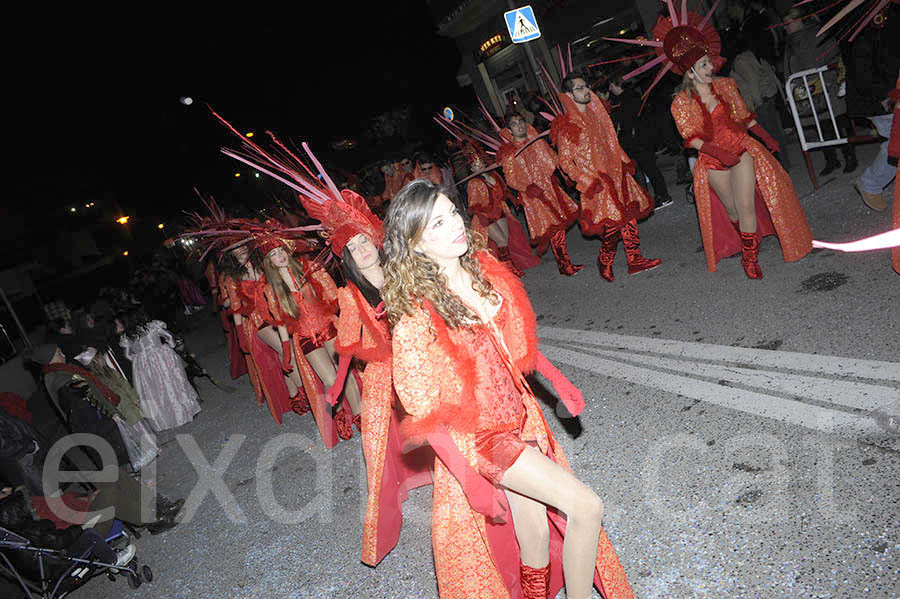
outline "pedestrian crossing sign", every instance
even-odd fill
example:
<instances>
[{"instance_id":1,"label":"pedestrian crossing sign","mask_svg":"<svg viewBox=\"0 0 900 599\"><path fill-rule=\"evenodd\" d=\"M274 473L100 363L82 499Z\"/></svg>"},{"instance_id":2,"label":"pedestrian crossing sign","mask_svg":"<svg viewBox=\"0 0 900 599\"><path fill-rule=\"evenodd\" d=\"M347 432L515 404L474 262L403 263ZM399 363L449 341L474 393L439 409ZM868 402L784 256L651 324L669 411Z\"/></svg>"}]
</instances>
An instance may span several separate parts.
<instances>
[{"instance_id":1,"label":"pedestrian crossing sign","mask_svg":"<svg viewBox=\"0 0 900 599\"><path fill-rule=\"evenodd\" d=\"M541 34L532 8L529 4L525 6L509 11L504 14L511 40L515 43L524 43L539 38Z\"/></svg>"}]
</instances>

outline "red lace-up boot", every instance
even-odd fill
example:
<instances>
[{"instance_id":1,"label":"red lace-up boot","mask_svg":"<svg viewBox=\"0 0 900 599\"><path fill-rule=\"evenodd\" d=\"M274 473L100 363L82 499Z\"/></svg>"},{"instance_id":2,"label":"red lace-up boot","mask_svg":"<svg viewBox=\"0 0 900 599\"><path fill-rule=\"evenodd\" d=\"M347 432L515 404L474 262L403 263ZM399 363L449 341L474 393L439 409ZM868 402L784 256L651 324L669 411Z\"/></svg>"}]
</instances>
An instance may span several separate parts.
<instances>
[{"instance_id":1,"label":"red lace-up boot","mask_svg":"<svg viewBox=\"0 0 900 599\"><path fill-rule=\"evenodd\" d=\"M628 264L628 270L629 274L634 274L658 267L661 263L661 259L650 259L643 257L640 251L640 241L638 233L638 226L636 220L630 220L621 229L626 256Z\"/></svg>"},{"instance_id":2,"label":"red lace-up boot","mask_svg":"<svg viewBox=\"0 0 900 599\"><path fill-rule=\"evenodd\" d=\"M517 267L511 258L510 250L508 246L498 247L498 257L501 262L505 262L509 268L515 275L519 277L523 277L525 273Z\"/></svg>"},{"instance_id":3,"label":"red lace-up boot","mask_svg":"<svg viewBox=\"0 0 900 599\"><path fill-rule=\"evenodd\" d=\"M568 276L572 276L582 269L585 265L577 265L572 263L566 247L565 231L557 231L550 237L550 244L557 263L560 274Z\"/></svg>"},{"instance_id":4,"label":"red lace-up boot","mask_svg":"<svg viewBox=\"0 0 900 599\"><path fill-rule=\"evenodd\" d=\"M757 233L740 232L742 251L741 263L744 269L746 276L751 279L763 279L763 274L761 268L758 262L758 255L760 247L760 242Z\"/></svg>"},{"instance_id":5,"label":"red lace-up boot","mask_svg":"<svg viewBox=\"0 0 900 599\"><path fill-rule=\"evenodd\" d=\"M341 408L334 416L334 420L338 435L342 440L347 440L353 437L352 419L347 409Z\"/></svg>"},{"instance_id":6,"label":"red lace-up boot","mask_svg":"<svg viewBox=\"0 0 900 599\"><path fill-rule=\"evenodd\" d=\"M520 562L520 575L522 595L523 599L549 599L550 570L550 565L540 568L532 568Z\"/></svg>"},{"instance_id":7,"label":"red lace-up boot","mask_svg":"<svg viewBox=\"0 0 900 599\"><path fill-rule=\"evenodd\" d=\"M599 272L602 278L610 283L614 281L613 269L612 268L621 235L618 227L607 223L604 228L602 235L602 245L597 260L597 264Z\"/></svg>"},{"instance_id":8,"label":"red lace-up boot","mask_svg":"<svg viewBox=\"0 0 900 599\"><path fill-rule=\"evenodd\" d=\"M290 397L290 408L296 413L302 415L308 413L310 410L310 405L304 389L301 386L294 395Z\"/></svg>"}]
</instances>

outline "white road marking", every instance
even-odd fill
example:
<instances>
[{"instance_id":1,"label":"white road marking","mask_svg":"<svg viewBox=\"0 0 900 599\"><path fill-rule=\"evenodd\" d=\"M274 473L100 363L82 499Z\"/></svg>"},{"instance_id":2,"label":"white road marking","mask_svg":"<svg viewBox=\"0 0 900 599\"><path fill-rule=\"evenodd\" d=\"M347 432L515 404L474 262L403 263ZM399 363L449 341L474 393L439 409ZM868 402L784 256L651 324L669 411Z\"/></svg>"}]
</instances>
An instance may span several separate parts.
<instances>
[{"instance_id":1,"label":"white road marking","mask_svg":"<svg viewBox=\"0 0 900 599\"><path fill-rule=\"evenodd\" d=\"M777 420L817 431L865 440L889 447L899 445L897 438L889 438L876 423L872 411L896 411L900 403L900 368L898 363L746 348L617 335L592 331L546 327L538 327L542 350L550 360L584 369L599 375L612 377L758 416ZM832 408L771 394L778 393L831 404ZM850 380L846 378L873 379L877 384ZM846 408L864 411L863 415L851 414ZM782 370L800 371L805 374L787 373ZM563 344L550 344L545 340L552 340Z\"/></svg>"},{"instance_id":2,"label":"white road marking","mask_svg":"<svg viewBox=\"0 0 900 599\"><path fill-rule=\"evenodd\" d=\"M650 366L692 376L725 381L729 384L736 384L746 387L756 387L761 389L829 403L869 412L886 407L900 400L900 389L886 386L778 372L764 371L729 365L719 365L653 356ZM569 344L568 347L579 347L590 353L615 360L646 361L644 355L622 351L600 349L584 344Z\"/></svg>"},{"instance_id":3,"label":"white road marking","mask_svg":"<svg viewBox=\"0 0 900 599\"><path fill-rule=\"evenodd\" d=\"M853 377L896 382L900 383L900 363L884 361L865 360L833 356L726 346L700 343L619 335L592 331L541 326L537 330L540 339L598 344L613 349L618 348L701 360L722 361L751 366L801 371L824 374L837 378L849 376Z\"/></svg>"}]
</instances>

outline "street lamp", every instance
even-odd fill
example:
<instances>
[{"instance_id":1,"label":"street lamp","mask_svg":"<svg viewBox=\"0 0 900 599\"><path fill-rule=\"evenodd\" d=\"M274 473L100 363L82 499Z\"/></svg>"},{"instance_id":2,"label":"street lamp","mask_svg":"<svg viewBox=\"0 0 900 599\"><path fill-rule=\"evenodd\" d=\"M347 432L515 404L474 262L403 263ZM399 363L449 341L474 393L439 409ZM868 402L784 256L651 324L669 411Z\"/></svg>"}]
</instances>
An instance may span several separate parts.
<instances>
[{"instance_id":1,"label":"street lamp","mask_svg":"<svg viewBox=\"0 0 900 599\"><path fill-rule=\"evenodd\" d=\"M129 222L130 218L129 216L123 216L115 220L118 224L125 225Z\"/></svg>"}]
</instances>

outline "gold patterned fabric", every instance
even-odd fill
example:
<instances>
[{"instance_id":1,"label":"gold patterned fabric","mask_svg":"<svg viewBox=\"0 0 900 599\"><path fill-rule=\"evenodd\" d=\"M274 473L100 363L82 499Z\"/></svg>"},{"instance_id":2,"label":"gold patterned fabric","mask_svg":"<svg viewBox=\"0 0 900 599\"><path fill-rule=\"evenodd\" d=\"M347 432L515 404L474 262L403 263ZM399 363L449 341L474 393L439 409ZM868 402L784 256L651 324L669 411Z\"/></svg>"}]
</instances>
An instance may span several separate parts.
<instances>
[{"instance_id":1,"label":"gold patterned fabric","mask_svg":"<svg viewBox=\"0 0 900 599\"><path fill-rule=\"evenodd\" d=\"M727 145L736 144L754 158L757 190L765 203L780 243L785 261L790 262L801 259L812 250L812 233L789 176L763 145L746 133L746 127L754 118L744 103L732 78L718 78L713 81L713 91L725 106L731 118L731 127L717 126L703 102L694 95L682 92L675 97L671 105L671 113L686 145L697 139ZM717 160L701 152L693 171L695 200L709 273L715 272L717 260L711 202L720 202L709 185L708 169L721 167ZM718 234L733 234L733 231L724 231ZM736 136L735 129L740 129L742 133Z\"/></svg>"},{"instance_id":2,"label":"gold patterned fabric","mask_svg":"<svg viewBox=\"0 0 900 599\"><path fill-rule=\"evenodd\" d=\"M415 474L402 460L391 373L391 340L386 321L377 317L374 310L355 285L350 283L338 290L340 311L335 348L345 358L356 358L366 363L361 375L362 387L362 446L365 458L368 492L363 529L361 560L371 566L376 566L397 543L403 515L399 505L406 497L409 489L431 482L430 472L425 467Z\"/></svg>"},{"instance_id":3,"label":"gold patterned fabric","mask_svg":"<svg viewBox=\"0 0 900 599\"><path fill-rule=\"evenodd\" d=\"M553 175L559 167L559 161L557 155L543 139L537 140L523 150L521 154L515 155L526 142L515 141L508 128L503 128L500 133L505 142L497 151L497 160L502 166L504 178L509 186L519 192L518 199L524 210L532 246L537 246L540 254L545 252L554 233L568 229L574 222L579 210L578 206L561 188ZM528 125L526 138L530 139L538 135L536 130ZM537 186L542 193L542 197L529 192L530 185Z\"/></svg>"},{"instance_id":4,"label":"gold patterned fabric","mask_svg":"<svg viewBox=\"0 0 900 599\"><path fill-rule=\"evenodd\" d=\"M581 113L572 99L563 92L559 97L566 110L564 115L554 120L550 137L557 145L560 166L576 183L577 188L581 194L581 212L579 223L584 235L601 235L607 225L618 227L629 221L646 217L652 210L653 204L645 189L633 179L633 165L619 143L614 125L599 98L591 93L591 100L585 112Z\"/></svg>"},{"instance_id":5,"label":"gold patterned fabric","mask_svg":"<svg viewBox=\"0 0 900 599\"><path fill-rule=\"evenodd\" d=\"M424 303L414 314L403 316L394 328L392 341L394 382L397 395L408 416L401 425L404 434L412 443L445 426L455 445L473 470L478 468L477 438L484 422L474 390L480 388L471 334L490 335L487 327L449 329L429 304ZM435 460L432 526L432 542L439 592L442 599L486 599L511 597L489 545L486 517L472 508L459 482L441 460ZM485 276L502 298L506 315L497 328L514 366L526 374L533 369L537 353L536 323L534 314L521 283L485 251L478 255ZM565 455L551 432L533 395L520 393L525 419L520 432L523 439L534 440L540 450L564 468L569 468ZM603 532L598 548L596 583L600 585L605 599L631 599L633 594L613 548ZM561 584L561 565L555 561L557 585ZM517 552L516 545L511 545L505 550Z\"/></svg>"}]
</instances>

